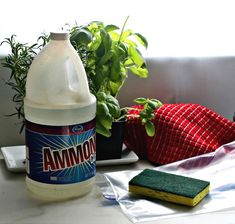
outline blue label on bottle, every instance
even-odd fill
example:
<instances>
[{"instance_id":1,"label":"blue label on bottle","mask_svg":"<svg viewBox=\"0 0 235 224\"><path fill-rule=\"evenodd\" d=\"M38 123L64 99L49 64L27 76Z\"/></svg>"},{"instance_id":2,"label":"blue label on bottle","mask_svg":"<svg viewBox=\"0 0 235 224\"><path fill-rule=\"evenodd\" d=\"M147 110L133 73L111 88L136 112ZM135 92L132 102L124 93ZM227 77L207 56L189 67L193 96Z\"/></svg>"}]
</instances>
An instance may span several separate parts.
<instances>
[{"instance_id":1,"label":"blue label on bottle","mask_svg":"<svg viewBox=\"0 0 235 224\"><path fill-rule=\"evenodd\" d=\"M87 180L95 175L96 169L95 170L96 151L95 128L95 119L86 123L76 125L64 126L51 126L41 125L26 121L26 152L27 176L33 180L50 184L65 184L78 183Z\"/></svg>"}]
</instances>

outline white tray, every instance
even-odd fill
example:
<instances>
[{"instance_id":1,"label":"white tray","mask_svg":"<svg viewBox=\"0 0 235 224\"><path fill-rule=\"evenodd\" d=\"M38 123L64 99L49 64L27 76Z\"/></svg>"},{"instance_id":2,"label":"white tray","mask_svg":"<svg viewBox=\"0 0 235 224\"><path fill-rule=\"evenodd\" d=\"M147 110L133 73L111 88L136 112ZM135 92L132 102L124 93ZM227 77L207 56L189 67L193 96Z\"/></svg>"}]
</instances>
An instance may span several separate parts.
<instances>
[{"instance_id":1,"label":"white tray","mask_svg":"<svg viewBox=\"0 0 235 224\"><path fill-rule=\"evenodd\" d=\"M25 172L26 167L25 160L25 147L26 146L23 145L19 146L15 146L1 147L1 151L5 160L6 166L9 171L16 172ZM138 157L134 152L127 149L125 149L122 154L122 158L121 159L103 160L96 161L96 165L99 166L108 166L117 165L128 164L132 163L137 162L139 158Z\"/></svg>"},{"instance_id":2,"label":"white tray","mask_svg":"<svg viewBox=\"0 0 235 224\"><path fill-rule=\"evenodd\" d=\"M26 168L25 159L25 146L23 145L19 146L17 146L1 147L1 151L3 156L5 160L6 165L8 170L14 172L25 172Z\"/></svg>"},{"instance_id":3,"label":"white tray","mask_svg":"<svg viewBox=\"0 0 235 224\"><path fill-rule=\"evenodd\" d=\"M119 159L104 160L100 160L96 161L96 165L99 166L107 166L118 165L134 163L138 161L139 159L137 155L132 151L127 149L124 149L122 153L122 157Z\"/></svg>"}]
</instances>

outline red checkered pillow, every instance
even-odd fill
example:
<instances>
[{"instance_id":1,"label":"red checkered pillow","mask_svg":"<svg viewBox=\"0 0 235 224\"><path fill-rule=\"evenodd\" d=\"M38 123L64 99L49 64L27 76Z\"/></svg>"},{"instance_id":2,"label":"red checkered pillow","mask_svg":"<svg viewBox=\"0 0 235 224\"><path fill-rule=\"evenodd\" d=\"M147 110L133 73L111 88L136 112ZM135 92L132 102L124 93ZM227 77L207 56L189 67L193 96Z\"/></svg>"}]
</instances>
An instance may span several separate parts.
<instances>
[{"instance_id":1,"label":"red checkered pillow","mask_svg":"<svg viewBox=\"0 0 235 224\"><path fill-rule=\"evenodd\" d=\"M154 123L156 128L156 134L152 138L147 136L139 118L130 117L126 125L125 132L125 143L127 147L133 150L142 158L146 158L153 163L158 164L165 164L202 154L212 152L220 146L224 144L235 140L235 123L221 116L209 109L203 106L195 104L166 104L156 110L155 113ZM135 111L130 111L130 114L137 112Z\"/></svg>"}]
</instances>

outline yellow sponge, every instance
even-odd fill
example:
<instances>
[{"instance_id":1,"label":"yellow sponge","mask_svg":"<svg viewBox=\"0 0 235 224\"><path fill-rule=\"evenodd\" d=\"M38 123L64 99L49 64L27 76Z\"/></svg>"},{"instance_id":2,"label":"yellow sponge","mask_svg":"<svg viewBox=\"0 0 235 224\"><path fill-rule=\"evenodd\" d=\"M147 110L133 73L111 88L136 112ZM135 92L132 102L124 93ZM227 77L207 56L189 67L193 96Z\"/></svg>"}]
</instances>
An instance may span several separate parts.
<instances>
[{"instance_id":1,"label":"yellow sponge","mask_svg":"<svg viewBox=\"0 0 235 224\"><path fill-rule=\"evenodd\" d=\"M172 174L154 170L146 169L129 181L129 192L163 200L171 202L190 206L194 206L200 202L209 192L209 188L210 184L209 182L193 178Z\"/></svg>"}]
</instances>

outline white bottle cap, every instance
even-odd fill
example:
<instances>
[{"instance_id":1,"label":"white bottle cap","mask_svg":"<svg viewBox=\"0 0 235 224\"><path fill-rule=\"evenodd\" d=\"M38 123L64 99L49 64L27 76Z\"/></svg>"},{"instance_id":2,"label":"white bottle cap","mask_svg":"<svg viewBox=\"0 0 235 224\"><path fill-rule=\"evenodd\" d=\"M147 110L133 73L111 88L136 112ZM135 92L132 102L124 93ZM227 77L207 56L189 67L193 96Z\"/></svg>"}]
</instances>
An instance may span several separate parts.
<instances>
[{"instance_id":1,"label":"white bottle cap","mask_svg":"<svg viewBox=\"0 0 235 224\"><path fill-rule=\"evenodd\" d=\"M56 32L50 32L50 39L53 40L67 40L69 37L69 33L65 31L60 31Z\"/></svg>"}]
</instances>

